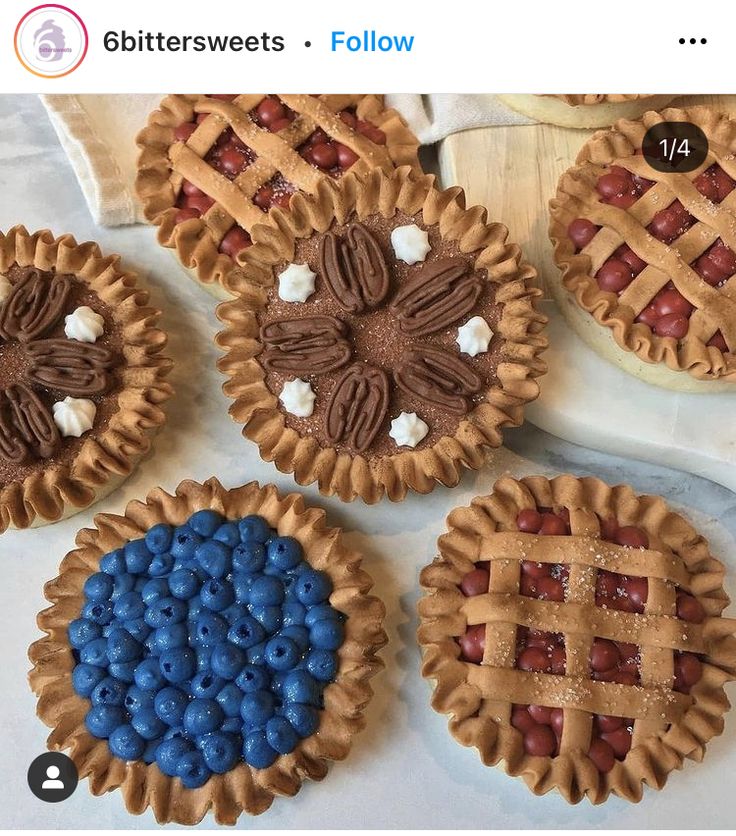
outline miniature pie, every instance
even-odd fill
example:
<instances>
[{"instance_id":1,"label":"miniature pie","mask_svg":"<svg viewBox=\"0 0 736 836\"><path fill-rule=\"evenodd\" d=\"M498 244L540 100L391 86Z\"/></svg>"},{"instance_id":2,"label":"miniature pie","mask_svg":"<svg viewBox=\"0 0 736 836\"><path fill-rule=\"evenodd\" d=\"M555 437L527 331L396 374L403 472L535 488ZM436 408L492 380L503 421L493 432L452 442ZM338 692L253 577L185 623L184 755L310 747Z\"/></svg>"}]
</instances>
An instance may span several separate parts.
<instances>
[{"instance_id":1,"label":"miniature pie","mask_svg":"<svg viewBox=\"0 0 736 836\"><path fill-rule=\"evenodd\" d=\"M685 758L701 761L708 741L723 731L723 714L730 708L722 685L736 677L736 621L720 616L729 601L723 588L724 566L710 555L707 542L659 497L637 495L627 486L610 487L597 479L560 476L550 481L543 477L499 479L491 495L474 499L470 507L455 510L448 518L449 531L439 539L440 556L420 574L428 594L419 603L423 675L436 681L432 707L451 716L450 729L460 743L478 748L484 764L502 764L509 775L521 775L536 795L556 788L569 803L578 803L584 796L597 805L614 793L632 802L642 799L643 783L660 790L672 770L681 768Z\"/></svg>"},{"instance_id":2,"label":"miniature pie","mask_svg":"<svg viewBox=\"0 0 736 836\"><path fill-rule=\"evenodd\" d=\"M515 110L540 122L572 128L590 128L607 127L620 119L637 119L646 111L666 107L673 98L671 95L613 94L572 94L552 95L506 94L497 96L505 104Z\"/></svg>"},{"instance_id":3,"label":"miniature pie","mask_svg":"<svg viewBox=\"0 0 736 836\"><path fill-rule=\"evenodd\" d=\"M69 516L110 493L131 473L139 459L150 449L151 436L166 420L160 406L172 393L164 379L171 367L170 361L160 356L167 338L156 326L159 313L147 306L148 294L136 287L135 277L121 270L118 256L103 257L94 243L79 244L69 235L55 239L48 230L30 234L20 226L0 235L0 530L42 525Z\"/></svg>"},{"instance_id":4,"label":"miniature pie","mask_svg":"<svg viewBox=\"0 0 736 836\"><path fill-rule=\"evenodd\" d=\"M385 108L381 97L370 95L243 94L237 95L170 95L165 98L137 139L141 152L136 186L147 218L159 227L158 240L165 247L174 248L181 263L203 286L221 298L227 298L229 276L241 273L243 251L252 244L250 232L273 206L287 207L294 191L314 192L323 177L339 178L347 170L360 174L377 167L389 172L395 165L409 164L419 171L418 142L395 111Z\"/></svg>"},{"instance_id":5,"label":"miniature pie","mask_svg":"<svg viewBox=\"0 0 736 836\"><path fill-rule=\"evenodd\" d=\"M536 379L546 370L539 356L545 346L544 319L535 309L534 269L522 262L518 246L507 243L507 230L501 224L487 222L483 208L464 209L462 190L437 191L432 176L415 177L406 166L387 175L377 170L360 179L348 174L339 184L325 179L314 196L295 195L289 214L276 209L267 223L253 229L255 245L244 253L244 280L236 288L239 298L219 305L218 316L225 325L216 342L226 353L219 365L229 378L224 392L234 400L231 417L244 424L244 435L258 443L262 457L305 485L317 481L322 492L350 501L357 496L372 504L384 496L401 501L409 489L429 493L436 483L457 485L462 467L480 468L486 450L501 445L501 427L521 424L524 405L539 394Z\"/></svg>"},{"instance_id":6,"label":"miniature pie","mask_svg":"<svg viewBox=\"0 0 736 836\"><path fill-rule=\"evenodd\" d=\"M562 278L551 277L550 286L566 319L584 340L606 359L650 383L679 391L707 392L731 387L736 378L736 195L736 122L713 110L703 107L646 114L640 122L620 122L610 131L597 133L581 150L576 165L561 177L556 198L551 203L551 236ZM688 121L701 127L710 142L706 162L689 174L656 172L639 152L646 129L662 121Z\"/></svg>"},{"instance_id":7,"label":"miniature pie","mask_svg":"<svg viewBox=\"0 0 736 836\"><path fill-rule=\"evenodd\" d=\"M172 496L157 488L142 502L130 502L124 516L98 515L95 529L80 531L76 549L62 561L59 577L45 585L52 606L37 617L46 636L32 645L30 683L38 698L38 715L50 727L49 748L68 750L81 776L90 776L90 788L96 796L120 786L128 811L140 814L150 805L159 823L197 824L211 808L218 823L234 824L242 810L255 815L268 809L275 795L295 795L304 777L321 780L327 773L327 761L346 757L354 734L364 726L363 710L373 693L367 681L381 665L374 653L385 643L383 603L368 594L372 580L360 569L360 557L343 546L339 530L326 528L324 512L306 508L299 495L280 496L274 487L251 484L229 491L212 478L204 484L183 481Z\"/></svg>"}]
</instances>

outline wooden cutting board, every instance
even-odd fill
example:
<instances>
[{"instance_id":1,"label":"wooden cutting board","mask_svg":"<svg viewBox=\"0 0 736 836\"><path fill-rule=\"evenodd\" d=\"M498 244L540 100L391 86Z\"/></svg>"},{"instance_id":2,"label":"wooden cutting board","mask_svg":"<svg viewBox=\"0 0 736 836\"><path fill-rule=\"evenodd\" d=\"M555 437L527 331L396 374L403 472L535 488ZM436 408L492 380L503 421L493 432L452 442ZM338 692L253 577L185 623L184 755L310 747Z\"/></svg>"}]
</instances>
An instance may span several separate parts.
<instances>
[{"instance_id":1,"label":"wooden cutting board","mask_svg":"<svg viewBox=\"0 0 736 836\"><path fill-rule=\"evenodd\" d=\"M736 394L683 395L643 383L600 358L569 329L552 302L545 302L545 311L550 317L550 348L545 355L550 370L542 380L542 396L526 412L530 421L543 429L569 441L624 456L666 464L713 479L736 491L736 430L730 417ZM521 245L525 258L537 268L543 288L544 277L556 270L547 233L548 219L547 208L561 174L573 163L582 144L594 132L540 124L528 126L496 126L466 131L450 136L439 147L440 174L443 185L459 184L465 188L468 205L480 204L488 208L490 219L502 221L509 229L510 239ZM736 115L736 95L722 96L689 96L674 100L673 106L712 104Z\"/></svg>"}]
</instances>

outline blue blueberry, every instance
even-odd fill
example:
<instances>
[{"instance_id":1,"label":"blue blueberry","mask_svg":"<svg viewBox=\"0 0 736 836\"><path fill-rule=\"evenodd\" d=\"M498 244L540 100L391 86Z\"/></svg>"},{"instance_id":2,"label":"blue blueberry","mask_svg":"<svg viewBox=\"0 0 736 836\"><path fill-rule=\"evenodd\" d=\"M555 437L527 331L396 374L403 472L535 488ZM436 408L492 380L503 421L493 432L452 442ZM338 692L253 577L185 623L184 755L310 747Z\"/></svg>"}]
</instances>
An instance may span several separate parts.
<instances>
[{"instance_id":1,"label":"blue blueberry","mask_svg":"<svg viewBox=\"0 0 736 836\"><path fill-rule=\"evenodd\" d=\"M140 662L136 667L134 674L134 679L135 683L140 689L157 691L165 686L166 681L160 671L158 659L154 657L149 657Z\"/></svg>"},{"instance_id":2,"label":"blue blueberry","mask_svg":"<svg viewBox=\"0 0 736 836\"><path fill-rule=\"evenodd\" d=\"M340 614L329 604L318 604L308 608L304 621L304 625L309 628L313 626L317 621L331 619L339 619Z\"/></svg>"},{"instance_id":3,"label":"blue blueberry","mask_svg":"<svg viewBox=\"0 0 736 836\"><path fill-rule=\"evenodd\" d=\"M284 679L283 688L282 690L284 702L295 703L301 703L318 707L320 705L321 691L316 680L308 671L301 669L297 669L289 672Z\"/></svg>"},{"instance_id":4,"label":"blue blueberry","mask_svg":"<svg viewBox=\"0 0 736 836\"><path fill-rule=\"evenodd\" d=\"M240 706L242 701L243 693L236 683L232 682L227 682L216 695L216 700L221 707L226 718L240 717Z\"/></svg>"},{"instance_id":5,"label":"blue blueberry","mask_svg":"<svg viewBox=\"0 0 736 836\"><path fill-rule=\"evenodd\" d=\"M197 547L203 542L202 537L195 532L192 528L187 525L183 525L175 529L171 546L170 551L176 560L194 558Z\"/></svg>"},{"instance_id":6,"label":"blue blueberry","mask_svg":"<svg viewBox=\"0 0 736 836\"><path fill-rule=\"evenodd\" d=\"M111 663L129 662L135 660L140 660L142 653L142 649L140 643L133 638L124 628L115 628L109 635L107 641L107 656Z\"/></svg>"},{"instance_id":7,"label":"blue blueberry","mask_svg":"<svg viewBox=\"0 0 736 836\"><path fill-rule=\"evenodd\" d=\"M272 693L268 691L262 690L244 694L241 704L240 713L243 720L246 724L252 728L263 727L274 714L275 704L275 699Z\"/></svg>"},{"instance_id":8,"label":"blue blueberry","mask_svg":"<svg viewBox=\"0 0 736 836\"><path fill-rule=\"evenodd\" d=\"M135 576L131 575L129 577L133 578L134 583L133 590L142 594L142 593L146 586L149 581L146 575Z\"/></svg>"},{"instance_id":9,"label":"blue blueberry","mask_svg":"<svg viewBox=\"0 0 736 836\"><path fill-rule=\"evenodd\" d=\"M227 638L229 642L243 649L247 649L261 642L265 639L265 631L263 627L257 620L250 616L246 615L231 626L227 633Z\"/></svg>"},{"instance_id":10,"label":"blue blueberry","mask_svg":"<svg viewBox=\"0 0 736 836\"><path fill-rule=\"evenodd\" d=\"M124 700L124 705L127 710L132 716L146 710L153 709L156 693L156 691L149 689L143 689L134 684L128 687Z\"/></svg>"},{"instance_id":11,"label":"blue blueberry","mask_svg":"<svg viewBox=\"0 0 736 836\"><path fill-rule=\"evenodd\" d=\"M291 639L295 643L301 654L307 651L310 646L310 640L309 631L306 627L298 625L284 626L278 635Z\"/></svg>"},{"instance_id":12,"label":"blue blueberry","mask_svg":"<svg viewBox=\"0 0 736 836\"><path fill-rule=\"evenodd\" d=\"M211 659L213 648L208 646L201 646L201 645L196 648L197 662L197 672L200 673L211 672Z\"/></svg>"},{"instance_id":13,"label":"blue blueberry","mask_svg":"<svg viewBox=\"0 0 736 836\"><path fill-rule=\"evenodd\" d=\"M118 549L104 555L100 561L100 569L107 574L114 576L124 573L126 569L125 555L123 549Z\"/></svg>"},{"instance_id":14,"label":"blue blueberry","mask_svg":"<svg viewBox=\"0 0 736 836\"><path fill-rule=\"evenodd\" d=\"M222 642L213 649L211 660L211 667L213 672L224 679L229 680L235 679L242 669L247 660L245 653L239 648L227 642Z\"/></svg>"},{"instance_id":15,"label":"blue blueberry","mask_svg":"<svg viewBox=\"0 0 736 836\"><path fill-rule=\"evenodd\" d=\"M196 655L191 648L180 648L166 651L160 655L160 668L163 675L167 680L173 683L178 683L183 682L192 678L196 671L197 665Z\"/></svg>"},{"instance_id":16,"label":"blue blueberry","mask_svg":"<svg viewBox=\"0 0 736 836\"><path fill-rule=\"evenodd\" d=\"M314 678L320 682L330 682L334 680L338 669L338 660L336 654L327 650L319 649L312 649L308 654L306 658L306 669Z\"/></svg>"},{"instance_id":17,"label":"blue blueberry","mask_svg":"<svg viewBox=\"0 0 736 836\"><path fill-rule=\"evenodd\" d=\"M173 597L166 597L156 601L146 610L145 617L146 623L153 628L157 628L187 620L188 610L186 603Z\"/></svg>"},{"instance_id":18,"label":"blue blueberry","mask_svg":"<svg viewBox=\"0 0 736 836\"><path fill-rule=\"evenodd\" d=\"M316 622L310 629L310 642L313 647L317 649L330 650L337 650L343 643L345 634L343 622L333 619L324 619Z\"/></svg>"},{"instance_id":19,"label":"blue blueberry","mask_svg":"<svg viewBox=\"0 0 736 836\"><path fill-rule=\"evenodd\" d=\"M280 606L251 606L250 610L253 617L260 622L268 634L274 634L280 629L282 622L282 611Z\"/></svg>"},{"instance_id":20,"label":"blue blueberry","mask_svg":"<svg viewBox=\"0 0 736 836\"><path fill-rule=\"evenodd\" d=\"M195 512L188 520L188 524L196 533L205 538L211 538L225 521L224 517L219 513L212 510L206 509Z\"/></svg>"},{"instance_id":21,"label":"blue blueberry","mask_svg":"<svg viewBox=\"0 0 736 836\"><path fill-rule=\"evenodd\" d=\"M231 581L235 593L236 601L246 606L250 601L250 589L255 576L246 574L242 572L237 572L232 575Z\"/></svg>"},{"instance_id":22,"label":"blue blueberry","mask_svg":"<svg viewBox=\"0 0 736 836\"><path fill-rule=\"evenodd\" d=\"M126 572L114 576L114 585L113 592L110 599L115 602L124 595L132 591L136 591L136 577Z\"/></svg>"},{"instance_id":23,"label":"blue blueberry","mask_svg":"<svg viewBox=\"0 0 736 836\"><path fill-rule=\"evenodd\" d=\"M205 612L205 609L202 604L200 595L196 593L188 602L188 619L191 621L195 620L201 613Z\"/></svg>"},{"instance_id":24,"label":"blue blueberry","mask_svg":"<svg viewBox=\"0 0 736 836\"><path fill-rule=\"evenodd\" d=\"M299 574L294 585L295 593L298 600L306 606L310 606L321 603L327 600L332 591L332 583L328 575L320 571L312 569L307 569Z\"/></svg>"},{"instance_id":25,"label":"blue blueberry","mask_svg":"<svg viewBox=\"0 0 736 836\"><path fill-rule=\"evenodd\" d=\"M68 629L68 636L71 646L76 649L81 649L89 642L102 636L102 627L90 619L79 618L70 622Z\"/></svg>"},{"instance_id":26,"label":"blue blueberry","mask_svg":"<svg viewBox=\"0 0 736 836\"><path fill-rule=\"evenodd\" d=\"M299 737L293 727L285 717L274 716L268 722L266 726L266 738L269 745L280 754L285 755L291 753L296 747L299 741Z\"/></svg>"},{"instance_id":27,"label":"blue blueberry","mask_svg":"<svg viewBox=\"0 0 736 836\"><path fill-rule=\"evenodd\" d=\"M140 539L126 543L124 548L125 558L127 571L131 574L136 575L141 575L147 572L153 556L149 550L144 540Z\"/></svg>"},{"instance_id":28,"label":"blue blueberry","mask_svg":"<svg viewBox=\"0 0 736 836\"><path fill-rule=\"evenodd\" d=\"M228 580L222 579L213 579L206 582L202 587L200 595L203 606L212 611L219 612L229 607L235 600L235 593L232 585Z\"/></svg>"},{"instance_id":29,"label":"blue blueberry","mask_svg":"<svg viewBox=\"0 0 736 836\"><path fill-rule=\"evenodd\" d=\"M186 569L178 569L172 572L168 580L168 585L172 596L182 600L188 600L194 597L199 590L201 584L199 579L194 572Z\"/></svg>"},{"instance_id":30,"label":"blue blueberry","mask_svg":"<svg viewBox=\"0 0 736 836\"><path fill-rule=\"evenodd\" d=\"M103 638L98 638L87 643L80 651L80 661L88 665L93 665L97 667L105 668L109 665L109 660L107 654L107 639Z\"/></svg>"},{"instance_id":31,"label":"blue blueberry","mask_svg":"<svg viewBox=\"0 0 736 836\"><path fill-rule=\"evenodd\" d=\"M146 746L146 742L135 730L131 724L121 725L114 729L109 738L108 744L111 752L114 756L127 761L138 760L142 757Z\"/></svg>"},{"instance_id":32,"label":"blue blueberry","mask_svg":"<svg viewBox=\"0 0 736 836\"><path fill-rule=\"evenodd\" d=\"M219 677L209 672L202 672L196 674L191 681L190 691L195 698L204 699L214 699L225 685L225 681Z\"/></svg>"},{"instance_id":33,"label":"blue blueberry","mask_svg":"<svg viewBox=\"0 0 736 836\"><path fill-rule=\"evenodd\" d=\"M282 701L283 691L283 685L287 672L282 672L274 671L270 677L270 690L279 701Z\"/></svg>"},{"instance_id":34,"label":"blue blueberry","mask_svg":"<svg viewBox=\"0 0 736 836\"><path fill-rule=\"evenodd\" d=\"M226 773L234 767L240 756L240 748L236 740L233 736L220 732L216 732L207 735L202 744L201 751L207 766L213 773Z\"/></svg>"},{"instance_id":35,"label":"blue blueberry","mask_svg":"<svg viewBox=\"0 0 736 836\"><path fill-rule=\"evenodd\" d=\"M308 610L304 605L297 601L287 601L282 608L282 621L283 627L288 627L294 625L304 625Z\"/></svg>"},{"instance_id":36,"label":"blue blueberry","mask_svg":"<svg viewBox=\"0 0 736 836\"><path fill-rule=\"evenodd\" d=\"M252 731L245 739L243 745L243 759L251 766L258 769L266 768L272 765L278 757L278 753L268 744L265 731Z\"/></svg>"},{"instance_id":37,"label":"blue blueberry","mask_svg":"<svg viewBox=\"0 0 736 836\"><path fill-rule=\"evenodd\" d=\"M214 646L224 641L228 634L228 624L226 620L219 615L209 612L204 612L195 620L194 632L197 642L205 646Z\"/></svg>"},{"instance_id":38,"label":"blue blueberry","mask_svg":"<svg viewBox=\"0 0 736 836\"><path fill-rule=\"evenodd\" d=\"M222 542L232 549L240 543L240 532L237 524L233 522L227 522L222 524L213 535L213 539Z\"/></svg>"},{"instance_id":39,"label":"blue blueberry","mask_svg":"<svg viewBox=\"0 0 736 836\"><path fill-rule=\"evenodd\" d=\"M145 604L140 594L133 591L128 591L117 598L114 607L114 615L118 620L123 621L138 619L143 617L145 610Z\"/></svg>"},{"instance_id":40,"label":"blue blueberry","mask_svg":"<svg viewBox=\"0 0 736 836\"><path fill-rule=\"evenodd\" d=\"M122 706L124 702L126 693L126 686L117 680L108 676L101 680L92 692L90 698L93 705L99 705Z\"/></svg>"},{"instance_id":41,"label":"blue blueberry","mask_svg":"<svg viewBox=\"0 0 736 836\"><path fill-rule=\"evenodd\" d=\"M207 575L213 578L224 578L231 570L232 564L231 549L219 541L213 540L207 540L198 546L195 553L196 560Z\"/></svg>"},{"instance_id":42,"label":"blue blueberry","mask_svg":"<svg viewBox=\"0 0 736 836\"><path fill-rule=\"evenodd\" d=\"M265 666L265 650L266 642L264 641L250 648L246 651L247 655L247 662L252 665L259 666Z\"/></svg>"},{"instance_id":43,"label":"blue blueberry","mask_svg":"<svg viewBox=\"0 0 736 836\"><path fill-rule=\"evenodd\" d=\"M213 699L193 699L185 710L183 723L185 731L191 735L199 735L209 733L218 729L224 718L224 713L219 703Z\"/></svg>"},{"instance_id":44,"label":"blue blueberry","mask_svg":"<svg viewBox=\"0 0 736 836\"><path fill-rule=\"evenodd\" d=\"M266 563L266 549L262 544L254 542L245 542L235 546L232 552L232 566L234 572L239 572L250 574L261 571L264 567Z\"/></svg>"},{"instance_id":45,"label":"blue blueberry","mask_svg":"<svg viewBox=\"0 0 736 836\"><path fill-rule=\"evenodd\" d=\"M183 726L178 726L174 727L170 727L165 733L164 736L164 740L175 738L181 738L186 740L190 740L189 736L184 730Z\"/></svg>"},{"instance_id":46,"label":"blue blueberry","mask_svg":"<svg viewBox=\"0 0 736 836\"><path fill-rule=\"evenodd\" d=\"M176 769L179 762L184 755L194 750L191 742L181 737L172 737L162 741L159 745L156 754L156 763L163 774L172 777L176 777Z\"/></svg>"},{"instance_id":47,"label":"blue blueberry","mask_svg":"<svg viewBox=\"0 0 736 836\"><path fill-rule=\"evenodd\" d=\"M242 744L241 736L243 724L242 717L241 719L239 713L237 717L226 717L222 724L221 729L224 732L235 736L240 742Z\"/></svg>"},{"instance_id":48,"label":"blue blueberry","mask_svg":"<svg viewBox=\"0 0 736 836\"><path fill-rule=\"evenodd\" d=\"M102 667L96 666L86 663L82 663L76 665L73 671L72 678L73 688L78 695L84 697L89 697L94 689L106 676L106 670Z\"/></svg>"},{"instance_id":49,"label":"blue blueberry","mask_svg":"<svg viewBox=\"0 0 736 836\"><path fill-rule=\"evenodd\" d=\"M82 589L87 600L98 602L108 600L112 594L114 584L111 576L103 572L98 572L87 578Z\"/></svg>"},{"instance_id":50,"label":"blue blueberry","mask_svg":"<svg viewBox=\"0 0 736 836\"><path fill-rule=\"evenodd\" d=\"M268 689L269 675L267 670L263 667L252 664L246 664L234 682L240 690L245 693L251 693L257 691Z\"/></svg>"},{"instance_id":51,"label":"blue blueberry","mask_svg":"<svg viewBox=\"0 0 736 836\"><path fill-rule=\"evenodd\" d=\"M155 630L154 635L155 646L160 653L169 650L184 647L188 645L189 637L189 630L186 623L180 622L178 623L166 625Z\"/></svg>"},{"instance_id":52,"label":"blue blueberry","mask_svg":"<svg viewBox=\"0 0 736 836\"><path fill-rule=\"evenodd\" d=\"M243 542L249 542L266 543L272 535L272 531L264 518L256 515L251 515L241 519L238 524L241 538Z\"/></svg>"},{"instance_id":53,"label":"blue blueberry","mask_svg":"<svg viewBox=\"0 0 736 836\"><path fill-rule=\"evenodd\" d=\"M146 623L143 617L135 619L124 621L122 626L134 639L140 643L144 643L151 633L151 629Z\"/></svg>"},{"instance_id":54,"label":"blue blueberry","mask_svg":"<svg viewBox=\"0 0 736 836\"><path fill-rule=\"evenodd\" d=\"M294 568L301 562L303 555L301 544L295 538L287 536L274 537L268 544L267 549L267 555L268 561L281 571L286 571Z\"/></svg>"},{"instance_id":55,"label":"blue blueberry","mask_svg":"<svg viewBox=\"0 0 736 836\"><path fill-rule=\"evenodd\" d=\"M160 523L153 526L147 533L144 538L146 546L153 555L159 555L168 552L173 540L173 528L166 524Z\"/></svg>"},{"instance_id":56,"label":"blue blueberry","mask_svg":"<svg viewBox=\"0 0 736 836\"><path fill-rule=\"evenodd\" d=\"M300 656L300 652L298 647L292 639L284 636L277 636L272 638L267 642L265 650L265 660L269 667L277 671L285 671L290 670L298 663Z\"/></svg>"},{"instance_id":57,"label":"blue blueberry","mask_svg":"<svg viewBox=\"0 0 736 836\"><path fill-rule=\"evenodd\" d=\"M136 659L131 661L125 662L111 663L108 668L110 675L121 681L129 684L134 682L134 674L137 663Z\"/></svg>"},{"instance_id":58,"label":"blue blueberry","mask_svg":"<svg viewBox=\"0 0 736 836\"><path fill-rule=\"evenodd\" d=\"M156 555L151 562L147 573L152 577L162 577L170 573L174 565L174 559L172 555L164 552L164 554Z\"/></svg>"},{"instance_id":59,"label":"blue blueberry","mask_svg":"<svg viewBox=\"0 0 736 836\"><path fill-rule=\"evenodd\" d=\"M165 724L156 714L154 708L145 708L134 714L131 721L134 729L146 740L151 740L163 736L166 730Z\"/></svg>"},{"instance_id":60,"label":"blue blueberry","mask_svg":"<svg viewBox=\"0 0 736 836\"><path fill-rule=\"evenodd\" d=\"M250 605L259 607L280 606L284 600L284 588L282 583L279 578L271 576L260 576L253 581L250 591Z\"/></svg>"},{"instance_id":61,"label":"blue blueberry","mask_svg":"<svg viewBox=\"0 0 736 836\"><path fill-rule=\"evenodd\" d=\"M158 601L166 598L171 595L168 582L165 578L155 578L146 581L143 585L141 593L142 600L150 607Z\"/></svg>"},{"instance_id":62,"label":"blue blueberry","mask_svg":"<svg viewBox=\"0 0 736 836\"><path fill-rule=\"evenodd\" d=\"M319 724L319 712L311 706L297 703L285 704L282 710L283 717L288 720L300 738L307 738L317 731Z\"/></svg>"},{"instance_id":63,"label":"blue blueberry","mask_svg":"<svg viewBox=\"0 0 736 836\"><path fill-rule=\"evenodd\" d=\"M158 717L165 723L170 726L179 726L183 721L184 713L189 701L187 694L183 691L172 686L161 688L155 696L154 701L154 709Z\"/></svg>"},{"instance_id":64,"label":"blue blueberry","mask_svg":"<svg viewBox=\"0 0 736 836\"><path fill-rule=\"evenodd\" d=\"M246 605L237 602L232 604L220 613L222 617L226 619L231 626L241 619L249 615L248 609Z\"/></svg>"},{"instance_id":65,"label":"blue blueberry","mask_svg":"<svg viewBox=\"0 0 736 836\"><path fill-rule=\"evenodd\" d=\"M85 604L81 613L82 617L103 626L110 623L113 619L113 605L111 601L95 602L90 601Z\"/></svg>"},{"instance_id":66,"label":"blue blueberry","mask_svg":"<svg viewBox=\"0 0 736 836\"><path fill-rule=\"evenodd\" d=\"M205 762L202 754L195 750L183 754L179 759L176 766L175 775L181 779L183 785L190 789L194 789L204 785L209 778L211 774Z\"/></svg>"},{"instance_id":67,"label":"blue blueberry","mask_svg":"<svg viewBox=\"0 0 736 836\"><path fill-rule=\"evenodd\" d=\"M92 735L97 738L108 738L118 726L125 724L126 718L124 710L118 706L102 705L92 706L85 718L85 724Z\"/></svg>"}]
</instances>

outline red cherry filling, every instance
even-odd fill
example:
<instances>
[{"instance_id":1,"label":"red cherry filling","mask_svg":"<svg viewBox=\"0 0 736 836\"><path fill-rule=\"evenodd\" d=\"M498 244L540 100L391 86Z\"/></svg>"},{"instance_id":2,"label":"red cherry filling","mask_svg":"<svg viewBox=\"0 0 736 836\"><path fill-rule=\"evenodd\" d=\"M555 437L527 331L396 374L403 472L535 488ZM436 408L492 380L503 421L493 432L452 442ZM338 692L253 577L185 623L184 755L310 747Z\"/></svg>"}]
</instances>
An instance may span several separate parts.
<instances>
[{"instance_id":1,"label":"red cherry filling","mask_svg":"<svg viewBox=\"0 0 736 836\"><path fill-rule=\"evenodd\" d=\"M234 260L240 251L250 246L252 242L249 234L239 226L235 226L228 231L220 243L219 250L224 254L229 256Z\"/></svg>"},{"instance_id":2,"label":"red cherry filling","mask_svg":"<svg viewBox=\"0 0 736 836\"><path fill-rule=\"evenodd\" d=\"M680 201L676 199L673 203L655 214L647 229L654 237L663 242L669 244L684 233L695 221L694 217L690 215Z\"/></svg>"},{"instance_id":3,"label":"red cherry filling","mask_svg":"<svg viewBox=\"0 0 736 836\"><path fill-rule=\"evenodd\" d=\"M328 173L332 176L337 177L352 166L358 159L358 155L349 148L328 136L323 130L318 127L297 150L305 160L319 169ZM373 124L365 120L358 119L353 110L345 109L338 114L341 120L352 129L365 136L376 144L385 145L387 140L385 133Z\"/></svg>"},{"instance_id":4,"label":"red cherry filling","mask_svg":"<svg viewBox=\"0 0 736 836\"><path fill-rule=\"evenodd\" d=\"M698 191L714 203L719 203L736 187L736 183L718 164L714 164L707 169L695 178L693 182Z\"/></svg>"},{"instance_id":5,"label":"red cherry filling","mask_svg":"<svg viewBox=\"0 0 736 836\"><path fill-rule=\"evenodd\" d=\"M697 274L711 286L717 287L736 272L736 254L719 239L691 265Z\"/></svg>"}]
</instances>

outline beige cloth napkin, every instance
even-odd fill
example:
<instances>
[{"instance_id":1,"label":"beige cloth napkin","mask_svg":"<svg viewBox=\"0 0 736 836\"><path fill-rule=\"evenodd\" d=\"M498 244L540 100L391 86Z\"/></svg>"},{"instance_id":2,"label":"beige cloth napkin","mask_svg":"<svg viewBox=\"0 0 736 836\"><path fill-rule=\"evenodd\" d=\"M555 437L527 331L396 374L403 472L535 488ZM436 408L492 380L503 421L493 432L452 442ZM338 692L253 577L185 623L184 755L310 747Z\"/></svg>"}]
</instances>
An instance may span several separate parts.
<instances>
[{"instance_id":1,"label":"beige cloth napkin","mask_svg":"<svg viewBox=\"0 0 736 836\"><path fill-rule=\"evenodd\" d=\"M62 146L69 158L95 222L105 226L115 226L145 221L133 189L138 151L134 137L145 124L149 113L159 105L162 95L111 95L46 95L41 98ZM530 124L529 120L505 107L492 95L417 95L387 95L388 104L400 111L422 143L431 143L460 130L495 124Z\"/></svg>"}]
</instances>

